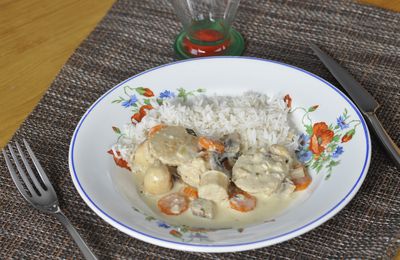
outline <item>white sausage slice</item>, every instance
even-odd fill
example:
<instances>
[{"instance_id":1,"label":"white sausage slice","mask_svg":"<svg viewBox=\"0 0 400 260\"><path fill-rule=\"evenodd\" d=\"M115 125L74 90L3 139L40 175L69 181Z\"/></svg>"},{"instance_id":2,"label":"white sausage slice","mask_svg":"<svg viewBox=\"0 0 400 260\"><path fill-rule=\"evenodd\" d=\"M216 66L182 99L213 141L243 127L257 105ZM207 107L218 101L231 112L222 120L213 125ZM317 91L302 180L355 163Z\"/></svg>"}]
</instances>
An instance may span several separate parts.
<instances>
[{"instance_id":1,"label":"white sausage slice","mask_svg":"<svg viewBox=\"0 0 400 260\"><path fill-rule=\"evenodd\" d=\"M172 166L177 166L189 161L196 157L198 153L197 150L197 138L193 136L188 134L185 128L178 126L169 126L160 130L153 135L149 140L150 151L153 156L158 159L163 163Z\"/></svg>"},{"instance_id":2,"label":"white sausage slice","mask_svg":"<svg viewBox=\"0 0 400 260\"><path fill-rule=\"evenodd\" d=\"M256 153L252 154L241 155L232 169L232 180L237 187L249 193L257 193L262 192L268 195L276 191L288 173L288 167L284 162L276 161L262 153Z\"/></svg>"},{"instance_id":3,"label":"white sausage slice","mask_svg":"<svg viewBox=\"0 0 400 260\"><path fill-rule=\"evenodd\" d=\"M207 164L203 159L199 157L192 160L186 163L184 163L178 166L177 170L178 174L179 174L184 182L193 187L198 188L200 183L200 176L208 170L208 168Z\"/></svg>"},{"instance_id":4,"label":"white sausage slice","mask_svg":"<svg viewBox=\"0 0 400 260\"><path fill-rule=\"evenodd\" d=\"M219 202L223 200L228 198L228 194L227 190L228 190L229 179L225 173L218 171L212 170L208 171L201 175L200 179L200 183L198 191L200 198L211 200L215 202Z\"/></svg>"}]
</instances>

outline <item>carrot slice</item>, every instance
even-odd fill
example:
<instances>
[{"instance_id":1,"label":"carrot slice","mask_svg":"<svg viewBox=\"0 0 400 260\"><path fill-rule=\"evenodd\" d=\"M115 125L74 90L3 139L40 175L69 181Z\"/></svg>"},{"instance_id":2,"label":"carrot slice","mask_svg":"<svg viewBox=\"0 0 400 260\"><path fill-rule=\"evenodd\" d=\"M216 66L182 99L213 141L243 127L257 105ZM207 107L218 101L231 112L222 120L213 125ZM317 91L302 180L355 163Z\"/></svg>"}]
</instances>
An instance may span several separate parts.
<instances>
[{"instance_id":1,"label":"carrot slice","mask_svg":"<svg viewBox=\"0 0 400 260\"><path fill-rule=\"evenodd\" d=\"M295 190L296 191L300 191L305 189L311 184L312 180L312 179L309 174L305 171L304 173L304 177L297 178L293 178L292 181L296 187Z\"/></svg>"},{"instance_id":2,"label":"carrot slice","mask_svg":"<svg viewBox=\"0 0 400 260\"><path fill-rule=\"evenodd\" d=\"M231 208L241 212L247 212L253 210L256 206L256 198L248 193L238 189L236 189L230 196L229 200Z\"/></svg>"},{"instance_id":3,"label":"carrot slice","mask_svg":"<svg viewBox=\"0 0 400 260\"><path fill-rule=\"evenodd\" d=\"M208 138L204 137L200 137L198 141L199 146L203 149L219 152L217 153L223 153L225 148L223 143L215 140L212 140Z\"/></svg>"},{"instance_id":4,"label":"carrot slice","mask_svg":"<svg viewBox=\"0 0 400 260\"><path fill-rule=\"evenodd\" d=\"M157 205L161 212L167 215L178 215L182 213L187 210L189 205L188 198L185 196L179 193L173 193L163 197L159 200Z\"/></svg>"},{"instance_id":5,"label":"carrot slice","mask_svg":"<svg viewBox=\"0 0 400 260\"><path fill-rule=\"evenodd\" d=\"M150 129L148 133L148 137L151 137L155 135L155 133L156 133L167 126L163 124L159 124L151 128Z\"/></svg>"},{"instance_id":6,"label":"carrot slice","mask_svg":"<svg viewBox=\"0 0 400 260\"><path fill-rule=\"evenodd\" d=\"M182 193L190 199L193 200L198 198L198 190L196 188L189 186L187 186L182 189Z\"/></svg>"}]
</instances>

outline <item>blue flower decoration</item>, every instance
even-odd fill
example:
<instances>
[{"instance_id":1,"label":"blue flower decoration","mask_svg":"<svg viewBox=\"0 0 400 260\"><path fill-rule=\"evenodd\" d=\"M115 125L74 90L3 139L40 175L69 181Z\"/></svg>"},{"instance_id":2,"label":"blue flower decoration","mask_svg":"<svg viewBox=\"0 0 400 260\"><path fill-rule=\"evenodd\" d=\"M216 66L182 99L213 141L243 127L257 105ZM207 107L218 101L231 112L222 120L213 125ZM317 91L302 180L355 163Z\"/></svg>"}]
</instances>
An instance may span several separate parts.
<instances>
[{"instance_id":1,"label":"blue flower decoration","mask_svg":"<svg viewBox=\"0 0 400 260\"><path fill-rule=\"evenodd\" d=\"M159 97L162 99L169 98L174 98L175 96L175 95L172 91L166 90L162 92L161 92Z\"/></svg>"},{"instance_id":2,"label":"blue flower decoration","mask_svg":"<svg viewBox=\"0 0 400 260\"><path fill-rule=\"evenodd\" d=\"M159 220L156 222L159 227L166 228L167 229L171 227L166 223L162 221Z\"/></svg>"},{"instance_id":3,"label":"blue flower decoration","mask_svg":"<svg viewBox=\"0 0 400 260\"><path fill-rule=\"evenodd\" d=\"M349 125L345 123L345 120L343 116L342 115L338 117L337 120L337 124L340 128L341 130L345 129L349 127Z\"/></svg>"},{"instance_id":4,"label":"blue flower decoration","mask_svg":"<svg viewBox=\"0 0 400 260\"><path fill-rule=\"evenodd\" d=\"M338 146L334 152L333 151L332 158L338 158L344 151L343 147L339 146Z\"/></svg>"},{"instance_id":5,"label":"blue flower decoration","mask_svg":"<svg viewBox=\"0 0 400 260\"><path fill-rule=\"evenodd\" d=\"M126 109L127 108L134 105L138 100L136 96L137 95L134 95L130 96L130 99L126 100L123 102L122 103L122 107L123 105Z\"/></svg>"},{"instance_id":6,"label":"blue flower decoration","mask_svg":"<svg viewBox=\"0 0 400 260\"><path fill-rule=\"evenodd\" d=\"M310 138L307 134L302 133L299 138L299 141L300 147L308 147L308 145Z\"/></svg>"},{"instance_id":7,"label":"blue flower decoration","mask_svg":"<svg viewBox=\"0 0 400 260\"><path fill-rule=\"evenodd\" d=\"M307 150L301 150L297 152L296 152L298 160L303 163L304 163L308 161L312 158L312 154L311 151Z\"/></svg>"}]
</instances>

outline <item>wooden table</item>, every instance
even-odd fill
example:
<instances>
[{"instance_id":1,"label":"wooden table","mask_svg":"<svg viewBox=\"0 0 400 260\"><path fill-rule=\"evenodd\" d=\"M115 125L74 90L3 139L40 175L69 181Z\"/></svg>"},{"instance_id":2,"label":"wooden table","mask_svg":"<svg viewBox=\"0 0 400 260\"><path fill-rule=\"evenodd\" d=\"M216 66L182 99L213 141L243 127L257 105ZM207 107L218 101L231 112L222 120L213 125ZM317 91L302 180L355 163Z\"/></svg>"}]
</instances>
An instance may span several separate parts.
<instances>
[{"instance_id":1,"label":"wooden table","mask_svg":"<svg viewBox=\"0 0 400 260\"><path fill-rule=\"evenodd\" d=\"M1 80L0 87L0 147L4 146L21 123L32 110L48 87L62 66L80 43L89 33L113 4L114 0L0 0L0 76ZM400 12L400 0L362 0L361 2L372 4ZM400 254L395 258L400 260Z\"/></svg>"},{"instance_id":2,"label":"wooden table","mask_svg":"<svg viewBox=\"0 0 400 260\"><path fill-rule=\"evenodd\" d=\"M64 63L100 20L104 16L115 0L0 0L0 76L1 80L0 87L0 147L4 146L18 127L38 102Z\"/></svg>"}]
</instances>

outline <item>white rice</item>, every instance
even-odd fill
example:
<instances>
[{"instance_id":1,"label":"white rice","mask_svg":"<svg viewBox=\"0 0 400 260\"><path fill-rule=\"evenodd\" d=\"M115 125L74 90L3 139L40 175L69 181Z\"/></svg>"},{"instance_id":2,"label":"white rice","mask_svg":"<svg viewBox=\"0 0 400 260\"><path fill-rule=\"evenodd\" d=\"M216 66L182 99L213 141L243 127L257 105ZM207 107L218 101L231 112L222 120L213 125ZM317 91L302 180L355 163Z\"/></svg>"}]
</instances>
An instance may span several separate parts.
<instances>
[{"instance_id":1,"label":"white rice","mask_svg":"<svg viewBox=\"0 0 400 260\"><path fill-rule=\"evenodd\" d=\"M288 109L282 97L277 98L273 98L266 95L254 92L247 92L240 96L208 96L202 95L190 97L186 100L181 98L165 99L163 104L148 112L141 122L135 125L130 123L125 125L121 131L123 136L119 140L112 148L115 155L118 150L121 157L129 162L130 155L135 151L136 147L146 139L148 130L155 125L162 123L168 125L177 125L192 129L199 135L219 139L224 135L235 132L239 133L241 140L241 144L244 150L265 148L273 144L281 144L286 146L290 151L294 151L298 146L298 134L289 126L288 113Z\"/></svg>"}]
</instances>

